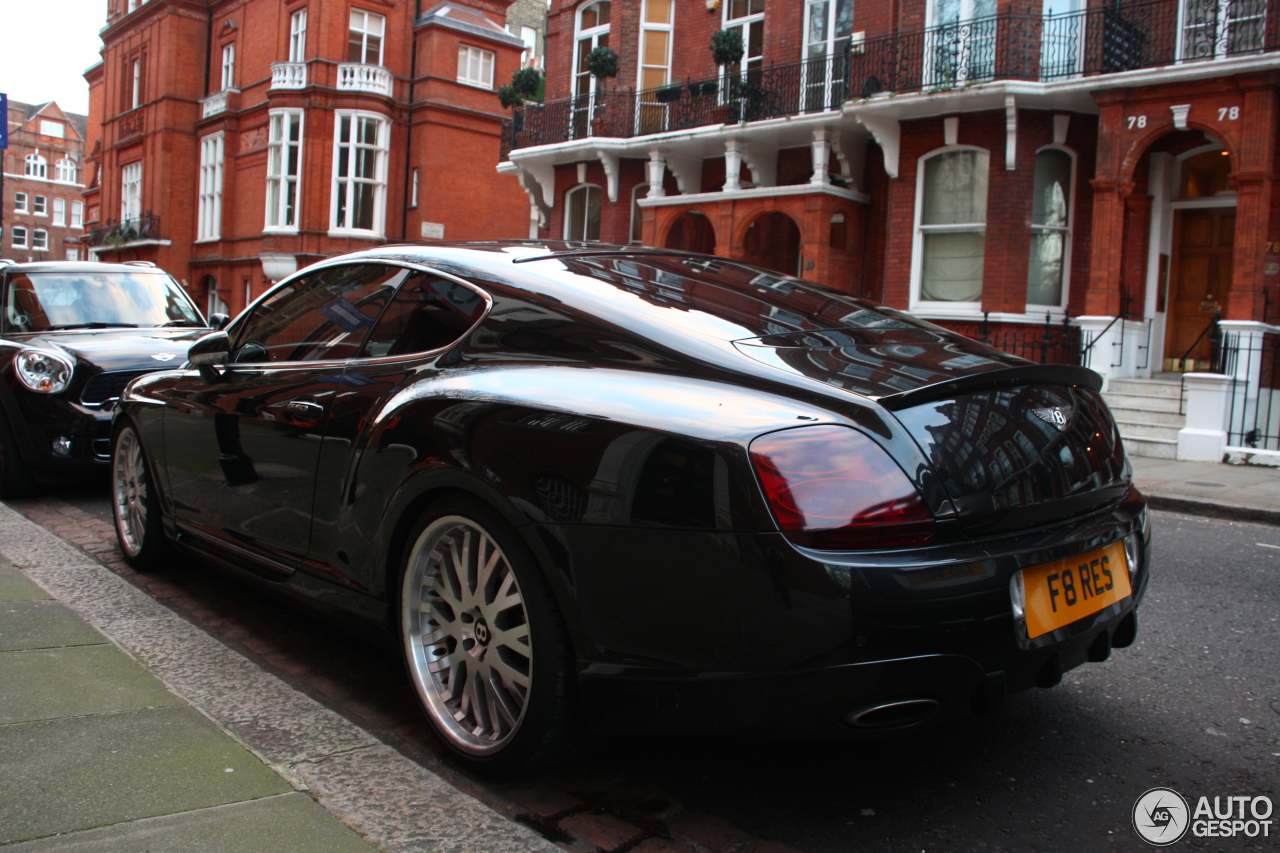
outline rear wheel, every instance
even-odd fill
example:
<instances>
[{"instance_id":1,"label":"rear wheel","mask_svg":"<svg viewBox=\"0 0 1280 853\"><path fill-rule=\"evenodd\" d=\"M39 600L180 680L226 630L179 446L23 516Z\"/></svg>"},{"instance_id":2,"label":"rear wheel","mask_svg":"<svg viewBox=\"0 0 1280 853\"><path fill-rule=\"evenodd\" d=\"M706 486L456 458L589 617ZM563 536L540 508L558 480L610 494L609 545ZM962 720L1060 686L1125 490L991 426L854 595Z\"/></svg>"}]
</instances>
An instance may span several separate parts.
<instances>
[{"instance_id":1,"label":"rear wheel","mask_svg":"<svg viewBox=\"0 0 1280 853\"><path fill-rule=\"evenodd\" d=\"M11 427L6 417L0 413L0 499L11 499L27 497L36 491L36 482L20 453Z\"/></svg>"},{"instance_id":2,"label":"rear wheel","mask_svg":"<svg viewBox=\"0 0 1280 853\"><path fill-rule=\"evenodd\" d=\"M573 737L576 720L570 650L563 624L547 586L519 535L486 505L467 498L434 504L424 514L411 534L404 562L400 597L402 641L408 670L427 718L451 752L469 766L487 773L512 773L550 762L564 753Z\"/></svg>"},{"instance_id":3,"label":"rear wheel","mask_svg":"<svg viewBox=\"0 0 1280 853\"><path fill-rule=\"evenodd\" d=\"M115 431L112 454L112 505L116 531L121 550L126 561L137 570L146 571L160 568L168 551L168 544L163 532L157 492L154 483L151 469L137 431L131 423L124 421Z\"/></svg>"}]
</instances>

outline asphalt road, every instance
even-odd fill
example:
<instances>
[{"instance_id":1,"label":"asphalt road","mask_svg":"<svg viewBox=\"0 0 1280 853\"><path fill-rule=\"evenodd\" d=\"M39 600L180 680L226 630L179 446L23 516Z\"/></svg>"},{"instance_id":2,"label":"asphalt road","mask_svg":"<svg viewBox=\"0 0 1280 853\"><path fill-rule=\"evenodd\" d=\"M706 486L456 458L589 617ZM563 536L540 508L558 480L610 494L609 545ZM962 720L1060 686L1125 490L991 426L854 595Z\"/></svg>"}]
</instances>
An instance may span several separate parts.
<instances>
[{"instance_id":1,"label":"asphalt road","mask_svg":"<svg viewBox=\"0 0 1280 853\"><path fill-rule=\"evenodd\" d=\"M1059 687L1014 696L998 717L976 719L924 736L868 747L799 742L624 737L592 742L584 758L518 786L518 799L569 804L629 782L658 826L676 808L708 817L725 832L738 831L812 853L863 851L1051 851L1148 850L1131 829L1130 813L1138 796L1154 786L1173 787L1194 805L1200 796L1266 795L1280 804L1280 527L1155 513L1156 555L1136 645L1067 674ZM300 664L279 663L291 683L360 721L405 752L440 770L442 757L412 717L412 699L392 653L348 640L287 604L271 601L201 568L185 568L172 576L196 621L205 620L212 632L276 665L281 649L308 649ZM1184 838L1172 850L1280 850L1280 811L1269 838ZM102 485L64 490L58 498L99 518L110 517ZM517 789L455 774L456 783L491 802L508 803ZM580 839L573 849L592 850Z\"/></svg>"}]
</instances>

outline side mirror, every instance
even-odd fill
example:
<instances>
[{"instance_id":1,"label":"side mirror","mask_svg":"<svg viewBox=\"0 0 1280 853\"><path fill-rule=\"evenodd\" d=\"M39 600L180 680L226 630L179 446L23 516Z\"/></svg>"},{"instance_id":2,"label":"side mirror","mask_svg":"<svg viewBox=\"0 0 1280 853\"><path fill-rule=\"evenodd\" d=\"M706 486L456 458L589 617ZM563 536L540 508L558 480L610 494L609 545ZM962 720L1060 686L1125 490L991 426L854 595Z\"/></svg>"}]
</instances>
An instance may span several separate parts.
<instances>
[{"instance_id":1,"label":"side mirror","mask_svg":"<svg viewBox=\"0 0 1280 853\"><path fill-rule=\"evenodd\" d=\"M223 330L229 323L231 318L228 314L217 312L209 315L209 326L215 330Z\"/></svg>"},{"instance_id":2,"label":"side mirror","mask_svg":"<svg viewBox=\"0 0 1280 853\"><path fill-rule=\"evenodd\" d=\"M228 363L230 353L230 339L225 331L216 331L202 337L192 344L188 351L188 360L191 366L198 368L202 376L207 380L212 380L218 378L218 374L213 370L213 366Z\"/></svg>"}]
</instances>

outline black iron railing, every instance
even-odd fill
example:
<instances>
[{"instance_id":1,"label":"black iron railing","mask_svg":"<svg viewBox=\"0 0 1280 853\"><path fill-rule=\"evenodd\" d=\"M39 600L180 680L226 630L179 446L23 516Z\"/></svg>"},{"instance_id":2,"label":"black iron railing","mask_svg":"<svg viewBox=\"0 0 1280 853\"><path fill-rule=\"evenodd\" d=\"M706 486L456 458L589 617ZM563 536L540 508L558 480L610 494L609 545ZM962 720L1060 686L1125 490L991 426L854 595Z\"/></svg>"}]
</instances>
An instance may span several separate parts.
<instances>
[{"instance_id":1,"label":"black iron railing","mask_svg":"<svg viewBox=\"0 0 1280 853\"><path fill-rule=\"evenodd\" d=\"M87 246L108 248L133 242L139 240L149 240L160 239L160 217L150 211L137 217L121 220L108 219L101 224L89 229L84 239Z\"/></svg>"},{"instance_id":2,"label":"black iron railing","mask_svg":"<svg viewBox=\"0 0 1280 853\"><path fill-rule=\"evenodd\" d=\"M759 120L837 108L844 100L893 93L944 90L995 80L1050 81L1255 54L1280 49L1280 4L1254 0L1146 0L1103 6L1066 14L1030 15L1009 13L876 38L855 44L848 54L778 65L640 91L616 90L518 107L504 127L502 159L512 150L591 136L631 137L716 124Z\"/></svg>"}]
</instances>

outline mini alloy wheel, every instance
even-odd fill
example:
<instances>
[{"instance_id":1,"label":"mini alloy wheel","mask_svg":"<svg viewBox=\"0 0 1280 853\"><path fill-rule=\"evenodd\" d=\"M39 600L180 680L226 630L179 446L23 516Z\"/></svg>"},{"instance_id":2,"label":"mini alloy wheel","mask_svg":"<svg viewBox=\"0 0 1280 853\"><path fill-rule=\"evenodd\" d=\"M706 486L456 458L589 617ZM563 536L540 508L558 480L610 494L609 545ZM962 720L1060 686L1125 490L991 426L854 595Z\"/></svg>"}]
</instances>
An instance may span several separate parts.
<instances>
[{"instance_id":1,"label":"mini alloy wheel","mask_svg":"<svg viewBox=\"0 0 1280 853\"><path fill-rule=\"evenodd\" d=\"M465 755L480 757L501 751L516 738L525 719L535 672L529 612L513 564L497 541L480 523L460 515L444 515L429 523L414 542L407 561L402 592L403 635L408 664L419 696L434 725L456 750Z\"/></svg>"}]
</instances>

